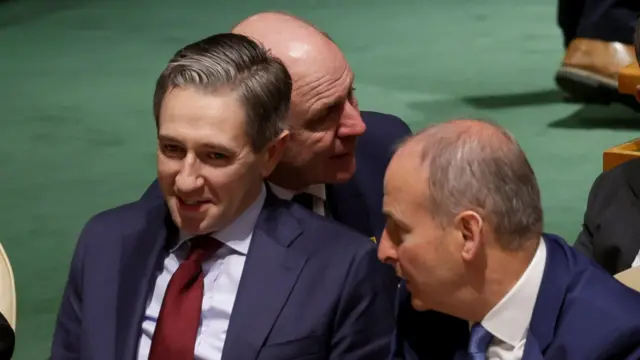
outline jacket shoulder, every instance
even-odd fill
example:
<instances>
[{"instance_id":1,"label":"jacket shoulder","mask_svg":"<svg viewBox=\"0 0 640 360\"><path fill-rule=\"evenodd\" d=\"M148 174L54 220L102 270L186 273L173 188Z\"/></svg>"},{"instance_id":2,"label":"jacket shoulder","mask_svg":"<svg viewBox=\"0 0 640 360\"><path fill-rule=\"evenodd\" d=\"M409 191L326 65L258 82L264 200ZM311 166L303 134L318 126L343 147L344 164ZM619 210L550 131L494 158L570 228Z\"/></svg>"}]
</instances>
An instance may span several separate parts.
<instances>
[{"instance_id":1,"label":"jacket shoulder","mask_svg":"<svg viewBox=\"0 0 640 360\"><path fill-rule=\"evenodd\" d=\"M294 203L290 210L292 215L297 219L303 232L301 240L306 243L313 244L312 247L320 246L324 249L346 253L355 253L366 252L376 248L373 240L362 234L330 218L319 215L301 207Z\"/></svg>"}]
</instances>

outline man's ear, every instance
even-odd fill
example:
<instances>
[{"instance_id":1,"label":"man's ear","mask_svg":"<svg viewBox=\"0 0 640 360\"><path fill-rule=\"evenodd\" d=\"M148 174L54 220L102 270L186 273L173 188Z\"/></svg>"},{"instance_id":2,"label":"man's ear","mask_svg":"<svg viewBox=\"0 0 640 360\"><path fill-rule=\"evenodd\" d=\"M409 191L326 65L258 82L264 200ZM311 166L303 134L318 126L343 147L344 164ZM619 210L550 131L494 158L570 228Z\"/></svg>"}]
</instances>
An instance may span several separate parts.
<instances>
[{"instance_id":1,"label":"man's ear","mask_svg":"<svg viewBox=\"0 0 640 360\"><path fill-rule=\"evenodd\" d=\"M463 240L463 245L461 255L465 261L471 261L480 250L482 239L482 235L483 219L476 211L462 211L454 220L454 225L460 233Z\"/></svg>"},{"instance_id":2,"label":"man's ear","mask_svg":"<svg viewBox=\"0 0 640 360\"><path fill-rule=\"evenodd\" d=\"M270 143L267 146L263 152L264 160L263 164L262 173L263 177L266 178L271 174L277 165L281 158L289 138L289 130L284 130L279 136Z\"/></svg>"}]
</instances>

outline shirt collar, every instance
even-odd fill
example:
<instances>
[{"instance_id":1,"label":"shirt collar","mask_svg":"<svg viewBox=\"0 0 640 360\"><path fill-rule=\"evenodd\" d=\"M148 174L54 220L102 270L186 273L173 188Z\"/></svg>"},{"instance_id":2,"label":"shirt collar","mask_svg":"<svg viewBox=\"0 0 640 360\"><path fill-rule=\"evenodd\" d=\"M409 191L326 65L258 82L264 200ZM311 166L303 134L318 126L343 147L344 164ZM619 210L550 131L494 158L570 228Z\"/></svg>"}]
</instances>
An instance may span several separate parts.
<instances>
[{"instance_id":1,"label":"shirt collar","mask_svg":"<svg viewBox=\"0 0 640 360\"><path fill-rule=\"evenodd\" d=\"M546 247L544 239L541 239L535 254L531 262L521 277L515 285L489 313L485 317L481 322L484 328L496 337L514 347L519 343L526 338L545 267L546 259Z\"/></svg>"},{"instance_id":2,"label":"shirt collar","mask_svg":"<svg viewBox=\"0 0 640 360\"><path fill-rule=\"evenodd\" d=\"M301 193L308 193L326 201L326 189L324 184L315 184L311 185L305 189L297 192L292 191L276 185L270 182L268 183L274 194L280 198L286 200L291 200L296 194Z\"/></svg>"},{"instance_id":3,"label":"shirt collar","mask_svg":"<svg viewBox=\"0 0 640 360\"><path fill-rule=\"evenodd\" d=\"M253 232L266 198L266 187L262 185L261 191L258 197L239 217L226 227L216 232L209 234L216 239L237 252L246 255L248 251ZM186 241L194 236L181 232L178 244L171 249L171 253L176 250Z\"/></svg>"}]
</instances>

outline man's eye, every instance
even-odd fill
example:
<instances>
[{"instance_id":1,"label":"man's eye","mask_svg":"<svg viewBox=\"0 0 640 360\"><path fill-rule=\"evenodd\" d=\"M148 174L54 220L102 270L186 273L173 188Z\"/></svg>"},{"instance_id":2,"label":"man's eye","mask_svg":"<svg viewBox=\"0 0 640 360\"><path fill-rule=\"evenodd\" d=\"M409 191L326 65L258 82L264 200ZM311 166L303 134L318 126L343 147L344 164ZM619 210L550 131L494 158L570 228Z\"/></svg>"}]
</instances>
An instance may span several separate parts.
<instances>
[{"instance_id":1,"label":"man's eye","mask_svg":"<svg viewBox=\"0 0 640 360\"><path fill-rule=\"evenodd\" d=\"M209 153L208 157L212 160L223 160L228 158L228 156L224 154L216 152L212 152L214 153Z\"/></svg>"},{"instance_id":2,"label":"man's eye","mask_svg":"<svg viewBox=\"0 0 640 360\"><path fill-rule=\"evenodd\" d=\"M174 144L163 144L162 147L162 152L167 155L170 156L177 156L183 153L183 149L179 146Z\"/></svg>"}]
</instances>

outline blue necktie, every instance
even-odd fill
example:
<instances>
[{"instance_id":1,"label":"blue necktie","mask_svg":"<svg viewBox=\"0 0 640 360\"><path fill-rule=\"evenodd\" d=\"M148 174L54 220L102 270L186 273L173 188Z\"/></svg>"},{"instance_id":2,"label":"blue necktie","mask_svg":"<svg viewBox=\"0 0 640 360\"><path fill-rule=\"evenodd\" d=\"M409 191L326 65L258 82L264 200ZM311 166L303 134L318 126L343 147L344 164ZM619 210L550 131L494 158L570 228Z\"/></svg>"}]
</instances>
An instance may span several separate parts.
<instances>
[{"instance_id":1,"label":"blue necktie","mask_svg":"<svg viewBox=\"0 0 640 360\"><path fill-rule=\"evenodd\" d=\"M493 335L483 327L480 323L477 323L472 326L470 333L470 337L468 351L468 360L487 360L486 353L493 337Z\"/></svg>"}]
</instances>

